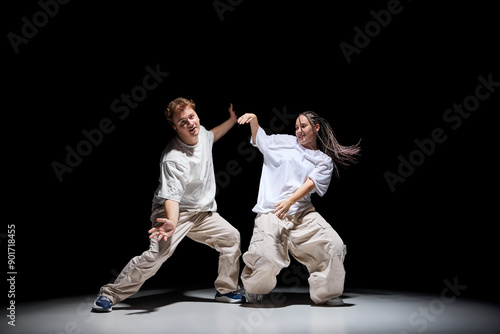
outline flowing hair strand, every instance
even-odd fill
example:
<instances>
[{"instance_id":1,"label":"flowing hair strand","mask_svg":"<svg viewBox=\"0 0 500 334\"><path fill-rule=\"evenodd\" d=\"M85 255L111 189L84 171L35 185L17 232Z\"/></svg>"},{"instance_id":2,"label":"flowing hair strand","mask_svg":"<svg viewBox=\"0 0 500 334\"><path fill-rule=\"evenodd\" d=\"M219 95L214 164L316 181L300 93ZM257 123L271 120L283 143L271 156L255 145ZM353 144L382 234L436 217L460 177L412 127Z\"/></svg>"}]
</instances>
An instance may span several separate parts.
<instances>
[{"instance_id":1,"label":"flowing hair strand","mask_svg":"<svg viewBox=\"0 0 500 334\"><path fill-rule=\"evenodd\" d=\"M347 146L341 145L338 141L334 132L331 126L327 120L316 113L311 111L307 111L299 114L299 118L302 115L306 117L317 135L319 150L325 153L332 159L335 169L336 176L339 177L339 166L346 167L357 162L357 156L359 156L361 138L356 145ZM315 126L317 124L321 125L318 132Z\"/></svg>"}]
</instances>

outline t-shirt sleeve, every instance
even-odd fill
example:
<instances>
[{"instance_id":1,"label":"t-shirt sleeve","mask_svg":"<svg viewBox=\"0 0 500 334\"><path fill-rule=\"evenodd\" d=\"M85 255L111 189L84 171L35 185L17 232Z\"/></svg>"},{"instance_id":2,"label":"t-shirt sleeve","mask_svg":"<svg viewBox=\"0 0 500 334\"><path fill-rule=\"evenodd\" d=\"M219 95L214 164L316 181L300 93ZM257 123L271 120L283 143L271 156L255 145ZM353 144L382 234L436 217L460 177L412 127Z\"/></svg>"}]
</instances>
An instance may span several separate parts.
<instances>
[{"instance_id":1,"label":"t-shirt sleeve","mask_svg":"<svg viewBox=\"0 0 500 334\"><path fill-rule=\"evenodd\" d=\"M286 135L278 134L267 135L265 131L260 126L256 135L256 142L253 141L253 137L250 137L250 143L254 146L258 148L263 154L267 151L269 147L281 148L290 147L294 145L296 141L295 137L290 135Z\"/></svg>"},{"instance_id":2,"label":"t-shirt sleeve","mask_svg":"<svg viewBox=\"0 0 500 334\"><path fill-rule=\"evenodd\" d=\"M175 201L180 203L185 191L188 178L190 174L188 166L181 161L171 161L167 160L160 164L161 170L160 175L161 183L161 187L158 193L158 197Z\"/></svg>"},{"instance_id":3,"label":"t-shirt sleeve","mask_svg":"<svg viewBox=\"0 0 500 334\"><path fill-rule=\"evenodd\" d=\"M250 142L254 147L258 147L261 150L265 149L267 147L268 137L264 130L260 127L259 127L256 134L256 141L253 140L253 136L250 137Z\"/></svg>"},{"instance_id":4,"label":"t-shirt sleeve","mask_svg":"<svg viewBox=\"0 0 500 334\"><path fill-rule=\"evenodd\" d=\"M206 134L208 142L210 147L212 147L214 143L214 133L212 131L206 130L206 128L202 126L200 126L201 131L202 131Z\"/></svg>"},{"instance_id":5,"label":"t-shirt sleeve","mask_svg":"<svg viewBox=\"0 0 500 334\"><path fill-rule=\"evenodd\" d=\"M319 196L323 196L326 192L329 186L334 168L333 163L330 158L329 158L317 163L315 167L309 176L309 177L314 183L316 192Z\"/></svg>"}]
</instances>

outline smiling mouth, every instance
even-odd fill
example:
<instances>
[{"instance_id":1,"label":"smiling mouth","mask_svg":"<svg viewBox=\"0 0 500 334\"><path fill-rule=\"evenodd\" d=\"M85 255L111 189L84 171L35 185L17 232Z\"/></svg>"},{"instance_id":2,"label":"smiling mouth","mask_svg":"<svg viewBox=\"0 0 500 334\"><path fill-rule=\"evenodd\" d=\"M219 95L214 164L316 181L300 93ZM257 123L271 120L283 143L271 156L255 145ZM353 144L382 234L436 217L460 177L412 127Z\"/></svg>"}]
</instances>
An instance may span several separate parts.
<instances>
[{"instance_id":1,"label":"smiling mouth","mask_svg":"<svg viewBox=\"0 0 500 334\"><path fill-rule=\"evenodd\" d=\"M196 130L196 126L193 127L188 130L190 132L194 132Z\"/></svg>"}]
</instances>

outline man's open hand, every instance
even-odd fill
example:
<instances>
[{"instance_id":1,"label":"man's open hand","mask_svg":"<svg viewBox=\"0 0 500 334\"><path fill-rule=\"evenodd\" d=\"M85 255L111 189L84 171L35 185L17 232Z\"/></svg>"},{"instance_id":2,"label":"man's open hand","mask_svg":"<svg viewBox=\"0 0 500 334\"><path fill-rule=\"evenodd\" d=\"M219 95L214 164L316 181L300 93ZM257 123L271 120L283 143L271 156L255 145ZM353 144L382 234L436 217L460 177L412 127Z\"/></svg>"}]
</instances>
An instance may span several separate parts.
<instances>
[{"instance_id":1,"label":"man's open hand","mask_svg":"<svg viewBox=\"0 0 500 334\"><path fill-rule=\"evenodd\" d=\"M176 226L176 224L172 221L168 219L164 218L158 218L157 217L155 226L148 231L150 234L149 238L151 239L157 237L159 242L162 238L166 241L170 236L172 236L175 230Z\"/></svg>"}]
</instances>

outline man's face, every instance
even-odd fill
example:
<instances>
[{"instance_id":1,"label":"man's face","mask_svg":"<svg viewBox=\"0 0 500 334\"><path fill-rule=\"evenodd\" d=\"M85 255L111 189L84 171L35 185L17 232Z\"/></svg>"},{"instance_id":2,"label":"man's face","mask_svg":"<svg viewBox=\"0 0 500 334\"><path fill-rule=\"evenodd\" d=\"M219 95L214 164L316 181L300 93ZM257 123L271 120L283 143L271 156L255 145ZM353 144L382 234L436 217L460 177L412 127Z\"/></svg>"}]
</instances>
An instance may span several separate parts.
<instances>
[{"instance_id":1,"label":"man's face","mask_svg":"<svg viewBox=\"0 0 500 334\"><path fill-rule=\"evenodd\" d=\"M200 126L200 121L197 114L191 107L187 106L182 112L178 113L174 113L173 118L173 126L174 130L178 133L179 138L185 143L189 145L193 145L197 143Z\"/></svg>"}]
</instances>

